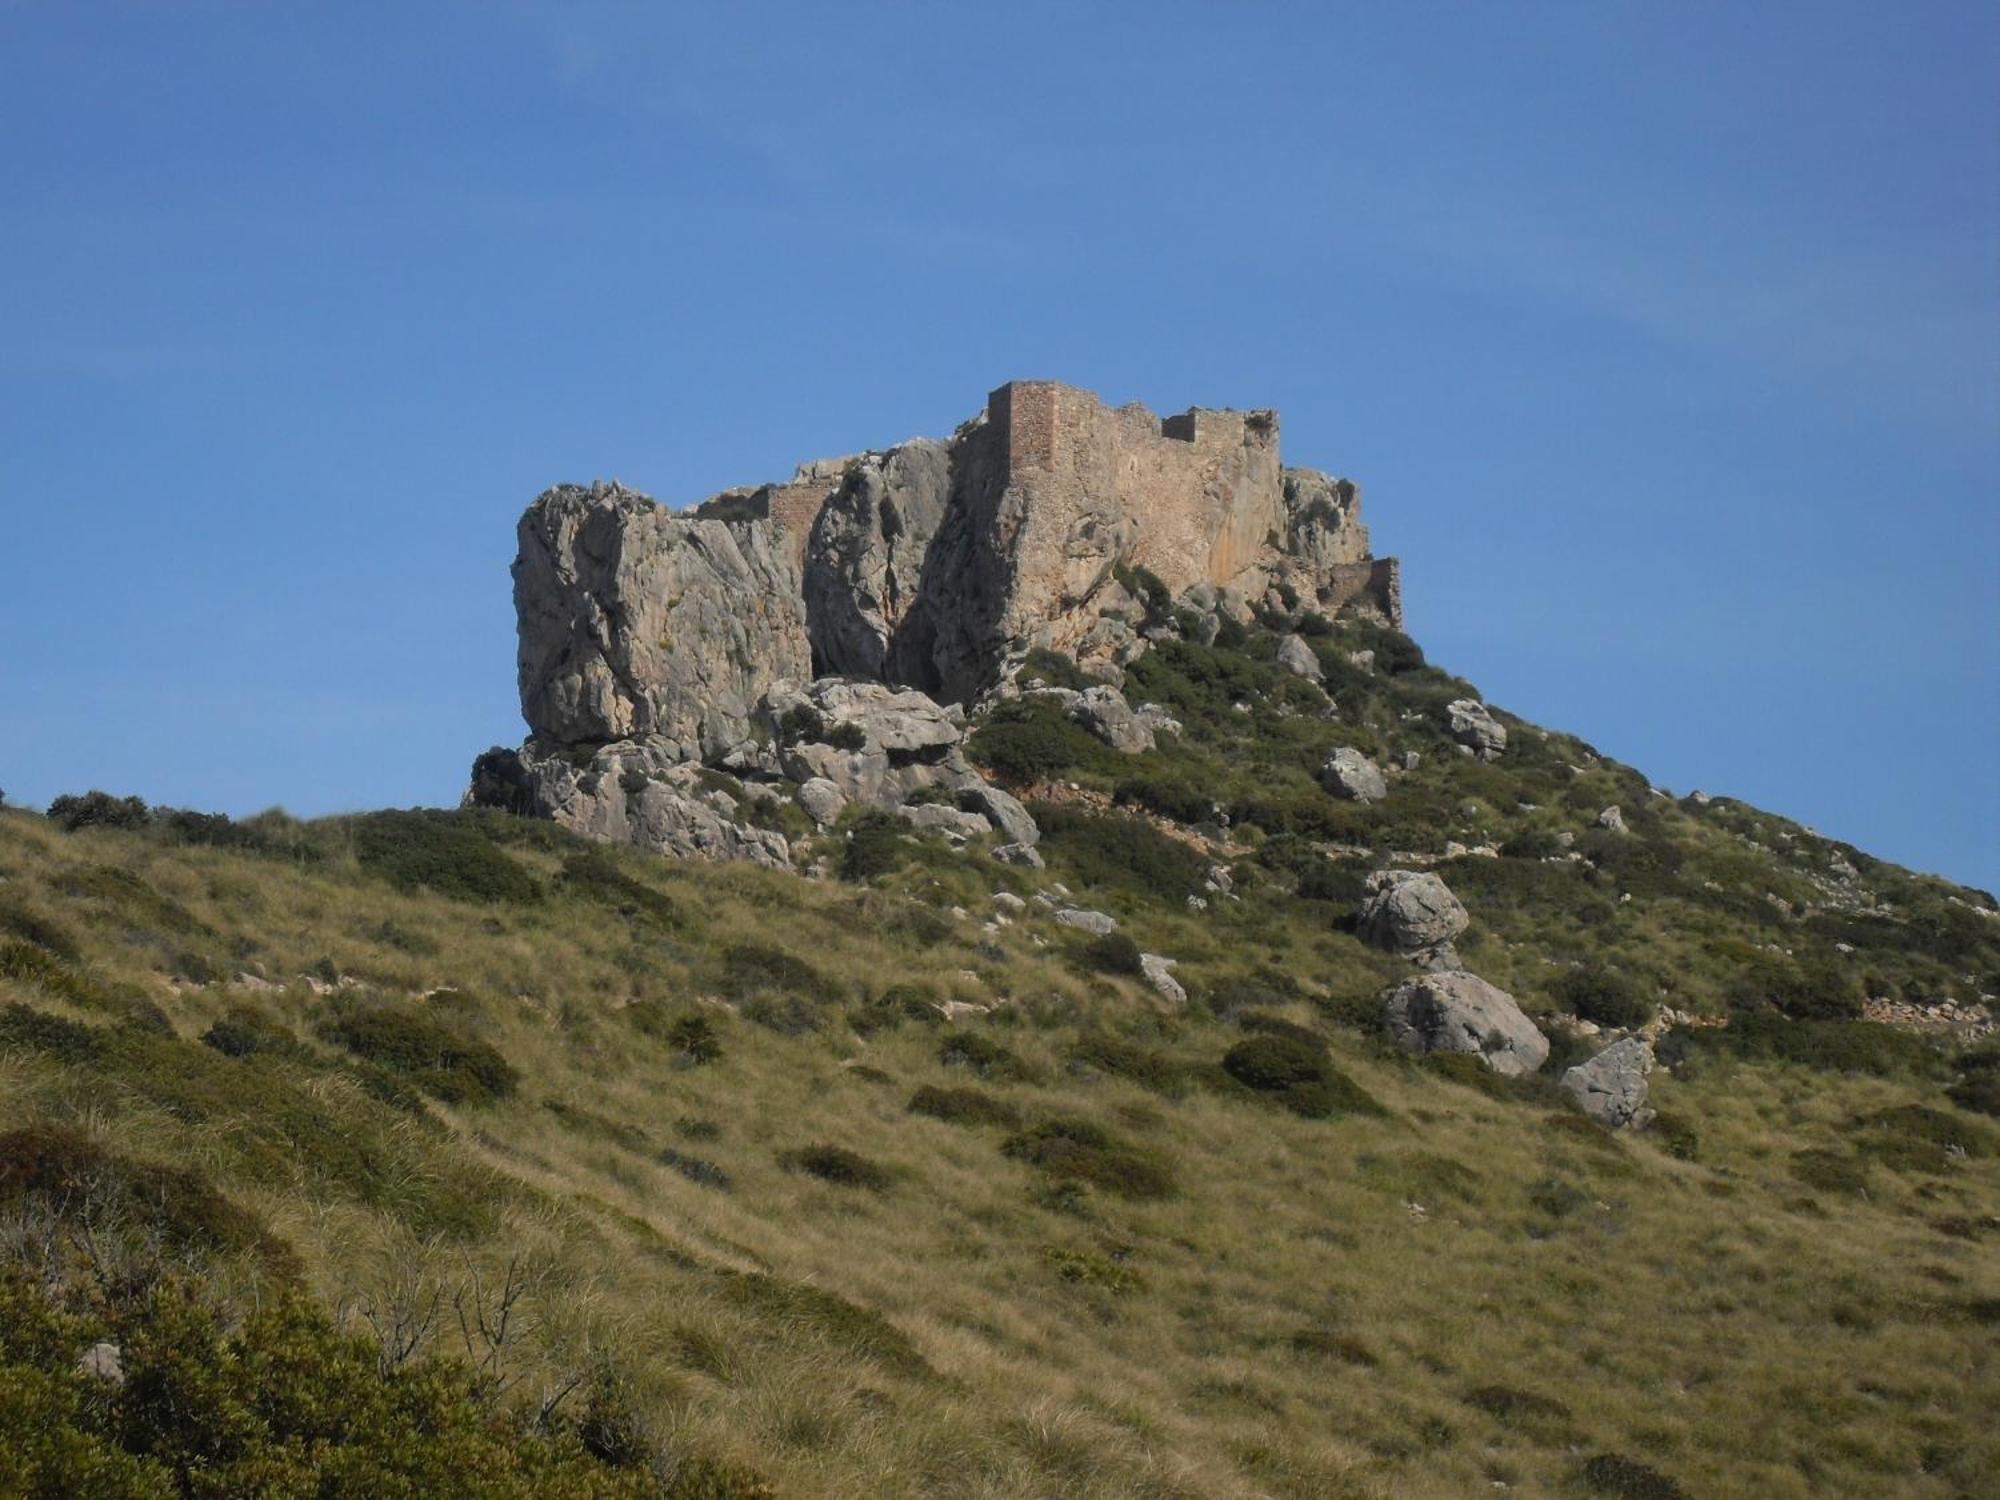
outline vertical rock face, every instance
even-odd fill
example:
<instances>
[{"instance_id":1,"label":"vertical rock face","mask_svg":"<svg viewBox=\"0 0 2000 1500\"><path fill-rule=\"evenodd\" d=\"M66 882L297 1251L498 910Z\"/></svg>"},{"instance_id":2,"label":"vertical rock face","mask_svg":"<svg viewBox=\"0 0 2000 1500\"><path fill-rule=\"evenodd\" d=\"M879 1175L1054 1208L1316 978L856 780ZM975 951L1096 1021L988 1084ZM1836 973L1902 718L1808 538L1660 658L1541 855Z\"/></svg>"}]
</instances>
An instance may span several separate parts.
<instances>
[{"instance_id":1,"label":"vertical rock face","mask_svg":"<svg viewBox=\"0 0 2000 1500\"><path fill-rule=\"evenodd\" d=\"M677 518L641 494L615 486L559 486L538 497L521 519L513 580L519 627L519 675L523 714L538 740L573 746L653 736L680 745L686 758L720 754L749 733L751 710L771 681L811 675L804 606L796 571L763 524Z\"/></svg>"},{"instance_id":2,"label":"vertical rock face","mask_svg":"<svg viewBox=\"0 0 2000 1500\"><path fill-rule=\"evenodd\" d=\"M522 707L533 737L514 759L515 799L592 835L731 857L782 858L770 841L728 833L723 811L663 767L714 766L747 781L828 781L840 794L893 804L943 779L959 796L961 812L1001 825L1022 849L1033 844L1033 824L1015 803L995 815L956 749L964 718L939 719L939 704L970 704L1008 681L1013 668L1036 646L1075 654L1090 673L1116 681L1172 599L1241 619L1265 596L1333 611L1360 599L1396 624L1393 563L1369 558L1354 485L1312 471L1281 468L1275 413L1196 409L1162 420L1138 404L1109 409L1089 392L1048 381L1016 381L991 393L986 410L945 441L915 439L892 449L802 465L787 483L730 490L682 516L621 485L559 486L538 497L521 519L514 575ZM869 721L948 724L950 747L839 744L843 698L817 676L914 691L921 704L871 702ZM839 722L822 737L779 734L780 723Z\"/></svg>"}]
</instances>

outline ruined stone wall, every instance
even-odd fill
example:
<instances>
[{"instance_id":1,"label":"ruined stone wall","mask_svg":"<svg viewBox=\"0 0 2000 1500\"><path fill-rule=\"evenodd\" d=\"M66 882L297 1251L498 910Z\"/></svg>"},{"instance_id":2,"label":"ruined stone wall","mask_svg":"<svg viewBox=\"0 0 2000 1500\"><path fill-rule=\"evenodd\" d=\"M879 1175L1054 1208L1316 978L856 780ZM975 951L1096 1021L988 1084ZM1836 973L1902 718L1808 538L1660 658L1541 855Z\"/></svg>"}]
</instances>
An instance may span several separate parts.
<instances>
[{"instance_id":1,"label":"ruined stone wall","mask_svg":"<svg viewBox=\"0 0 2000 1500\"><path fill-rule=\"evenodd\" d=\"M767 488L768 520L774 534L774 542L791 556L795 566L803 572L806 551L813 526L826 502L840 486L836 476L800 479Z\"/></svg>"},{"instance_id":2,"label":"ruined stone wall","mask_svg":"<svg viewBox=\"0 0 2000 1500\"><path fill-rule=\"evenodd\" d=\"M1400 630L1403 626L1399 560L1395 558L1376 558L1358 562L1332 565L1327 571L1326 585L1320 603L1329 612L1335 612L1359 601L1371 602L1391 627Z\"/></svg>"}]
</instances>

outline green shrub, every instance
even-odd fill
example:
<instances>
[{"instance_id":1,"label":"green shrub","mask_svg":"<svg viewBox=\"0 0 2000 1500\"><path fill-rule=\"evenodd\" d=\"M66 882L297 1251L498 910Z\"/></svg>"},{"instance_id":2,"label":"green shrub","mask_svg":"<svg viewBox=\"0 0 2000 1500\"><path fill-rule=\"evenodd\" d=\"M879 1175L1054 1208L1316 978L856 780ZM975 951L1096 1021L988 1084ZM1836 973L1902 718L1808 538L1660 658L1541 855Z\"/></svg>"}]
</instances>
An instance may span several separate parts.
<instances>
[{"instance_id":1,"label":"green shrub","mask_svg":"<svg viewBox=\"0 0 2000 1500\"><path fill-rule=\"evenodd\" d=\"M1880 1076L1930 1073L1940 1065L1935 1045L1919 1035L1865 1022L1830 1020L1789 1020L1777 1012L1759 1009L1734 1011L1728 1027L1699 1029L1686 1038L1690 1056L1714 1050L1747 1059L1789 1062L1825 1071Z\"/></svg>"},{"instance_id":2,"label":"green shrub","mask_svg":"<svg viewBox=\"0 0 2000 1500\"><path fill-rule=\"evenodd\" d=\"M1040 847L1046 856L1065 862L1081 884L1111 886L1141 892L1176 903L1202 888L1208 862L1190 846L1165 834L1143 819L1127 815L1090 813L1071 806L1039 802L1030 809L1044 834Z\"/></svg>"},{"instance_id":3,"label":"green shrub","mask_svg":"<svg viewBox=\"0 0 2000 1500\"><path fill-rule=\"evenodd\" d=\"M1062 1281L1119 1296L1143 1290L1144 1281L1138 1272L1114 1257L1089 1251L1053 1246L1043 1246L1040 1253L1044 1264Z\"/></svg>"},{"instance_id":4,"label":"green shrub","mask_svg":"<svg viewBox=\"0 0 2000 1500\"><path fill-rule=\"evenodd\" d=\"M69 964L82 958L82 948L74 932L66 925L12 892L0 888L0 933L34 946Z\"/></svg>"},{"instance_id":5,"label":"green shrub","mask_svg":"<svg viewBox=\"0 0 2000 1500\"><path fill-rule=\"evenodd\" d=\"M383 1007L375 1009L352 1009L321 1024L322 1035L358 1056L408 1077L414 1085L448 1104L482 1105L513 1093L520 1077L516 1069L491 1045L459 1034L427 1014Z\"/></svg>"},{"instance_id":6,"label":"green shrub","mask_svg":"<svg viewBox=\"0 0 2000 1500\"><path fill-rule=\"evenodd\" d=\"M935 991L923 985L899 981L866 1000L850 1014L849 1021L858 1034L865 1037L911 1022L934 1025L942 1021Z\"/></svg>"},{"instance_id":7,"label":"green shrub","mask_svg":"<svg viewBox=\"0 0 2000 1500\"><path fill-rule=\"evenodd\" d=\"M1177 773L1130 775L1116 783L1113 799L1116 805L1138 807L1180 823L1193 824L1209 821L1216 815L1216 802L1211 791Z\"/></svg>"},{"instance_id":8,"label":"green shrub","mask_svg":"<svg viewBox=\"0 0 2000 1500\"><path fill-rule=\"evenodd\" d=\"M563 894L605 907L635 923L669 931L679 925L676 909L670 897L626 872L608 849L592 848L565 856L557 885Z\"/></svg>"},{"instance_id":9,"label":"green shrub","mask_svg":"<svg viewBox=\"0 0 2000 1500\"><path fill-rule=\"evenodd\" d=\"M816 1286L753 1272L720 1271L716 1278L724 1300L788 1329L803 1328L860 1357L871 1359L895 1372L911 1378L927 1378L934 1373L910 1340L880 1315Z\"/></svg>"},{"instance_id":10,"label":"green shrub","mask_svg":"<svg viewBox=\"0 0 2000 1500\"><path fill-rule=\"evenodd\" d=\"M911 824L893 815L876 809L861 815L848 829L842 849L839 873L842 880L864 882L892 872L908 862L912 856Z\"/></svg>"},{"instance_id":11,"label":"green shrub","mask_svg":"<svg viewBox=\"0 0 2000 1500\"><path fill-rule=\"evenodd\" d=\"M1141 951L1137 943L1129 934L1116 930L1093 937L1083 948L1082 958L1089 967L1100 972L1121 975L1136 975L1142 972Z\"/></svg>"},{"instance_id":12,"label":"green shrub","mask_svg":"<svg viewBox=\"0 0 2000 1500\"><path fill-rule=\"evenodd\" d=\"M1658 1112L1648 1129L1669 1156L1682 1161L1697 1161L1700 1153L1700 1137L1697 1127L1686 1118L1665 1112Z\"/></svg>"},{"instance_id":13,"label":"green shrub","mask_svg":"<svg viewBox=\"0 0 2000 1500\"><path fill-rule=\"evenodd\" d=\"M1047 1120L1008 1138L1000 1147L1004 1156L1033 1165L1055 1179L1081 1182L1125 1198L1143 1200L1164 1198L1175 1192L1174 1179L1168 1166L1156 1156L1124 1143L1090 1121L1067 1117Z\"/></svg>"},{"instance_id":14,"label":"green shrub","mask_svg":"<svg viewBox=\"0 0 2000 1500\"><path fill-rule=\"evenodd\" d=\"M94 1028L37 1010L19 1002L10 1002L0 1013L0 1046L17 1047L40 1052L67 1063L87 1064L98 1061L105 1054L105 1042L101 1033Z\"/></svg>"},{"instance_id":15,"label":"green shrub","mask_svg":"<svg viewBox=\"0 0 2000 1500\"><path fill-rule=\"evenodd\" d=\"M539 1424L495 1407L467 1366L444 1356L384 1369L381 1351L368 1341L341 1333L301 1292L261 1296L240 1322L173 1277L84 1318L59 1310L31 1277L13 1272L0 1282L0 1482L10 1494L142 1497L254 1495L464 1495L582 1500L768 1500L773 1492L752 1477L695 1459L682 1464L671 1487L654 1477L649 1449L635 1440L607 1441L613 1428L638 1431L596 1391L573 1421L561 1415ZM98 1337L121 1348L124 1380L109 1389L75 1370L76 1351Z\"/></svg>"},{"instance_id":16,"label":"green shrub","mask_svg":"<svg viewBox=\"0 0 2000 1500\"><path fill-rule=\"evenodd\" d=\"M1068 718L1059 704L1046 699L1026 698L998 704L980 720L965 746L971 759L1004 782L1019 785L1052 778L1075 769L1108 769L1116 764L1114 753L1091 734Z\"/></svg>"},{"instance_id":17,"label":"green shrub","mask_svg":"<svg viewBox=\"0 0 2000 1500\"><path fill-rule=\"evenodd\" d=\"M1251 1038L1232 1048L1223 1059L1223 1067L1231 1076L1248 1087L1262 1091L1281 1091L1301 1083L1318 1082L1331 1070L1323 1044L1309 1042L1290 1036L1265 1034Z\"/></svg>"},{"instance_id":18,"label":"green shrub","mask_svg":"<svg viewBox=\"0 0 2000 1500\"><path fill-rule=\"evenodd\" d=\"M1601 964L1593 965L1565 972L1549 986L1550 997L1562 1008L1585 1020L1604 1026L1629 1029L1640 1027L1652 1018L1654 1007L1636 983L1626 976Z\"/></svg>"},{"instance_id":19,"label":"green shrub","mask_svg":"<svg viewBox=\"0 0 2000 1500\"><path fill-rule=\"evenodd\" d=\"M75 832L88 826L132 830L144 828L150 819L150 810L143 800L135 796L120 798L95 789L82 793L57 796L48 804L47 817L66 832Z\"/></svg>"},{"instance_id":20,"label":"green shrub","mask_svg":"<svg viewBox=\"0 0 2000 1500\"><path fill-rule=\"evenodd\" d=\"M2000 1118L2000 1046L1990 1045L1964 1053L1957 1061L1958 1076L1948 1087L1947 1094L1960 1108Z\"/></svg>"},{"instance_id":21,"label":"green shrub","mask_svg":"<svg viewBox=\"0 0 2000 1500\"><path fill-rule=\"evenodd\" d=\"M971 1087L943 1088L928 1085L918 1088L910 1098L907 1108L912 1113L957 1125L987 1125L1015 1128L1021 1123L1020 1111L1010 1103Z\"/></svg>"},{"instance_id":22,"label":"green shrub","mask_svg":"<svg viewBox=\"0 0 2000 1500\"><path fill-rule=\"evenodd\" d=\"M1530 1427L1566 1426L1573 1418L1571 1408L1561 1400L1506 1385L1492 1384L1470 1390L1461 1398L1467 1404L1487 1414L1503 1425Z\"/></svg>"},{"instance_id":23,"label":"green shrub","mask_svg":"<svg viewBox=\"0 0 2000 1500\"><path fill-rule=\"evenodd\" d=\"M1358 1368L1376 1368L1380 1362L1378 1356L1358 1337L1315 1323L1296 1330L1286 1342L1295 1354L1318 1359L1334 1359Z\"/></svg>"},{"instance_id":24,"label":"green shrub","mask_svg":"<svg viewBox=\"0 0 2000 1500\"><path fill-rule=\"evenodd\" d=\"M656 1160L674 1170L689 1181L701 1186L727 1192L733 1186L728 1173L715 1162L667 1147L656 1154Z\"/></svg>"},{"instance_id":25,"label":"green shrub","mask_svg":"<svg viewBox=\"0 0 2000 1500\"><path fill-rule=\"evenodd\" d=\"M355 854L362 868L403 890L425 889L451 899L485 903L538 901L543 889L528 872L481 834L477 821L457 812L424 809L373 813L353 820Z\"/></svg>"},{"instance_id":26,"label":"green shrub","mask_svg":"<svg viewBox=\"0 0 2000 1500\"><path fill-rule=\"evenodd\" d=\"M1587 1459L1581 1467L1579 1478L1596 1494L1618 1500L1686 1500L1686 1491L1668 1476L1637 1460L1614 1453L1599 1453Z\"/></svg>"},{"instance_id":27,"label":"green shrub","mask_svg":"<svg viewBox=\"0 0 2000 1500\"><path fill-rule=\"evenodd\" d=\"M1054 650L1038 647L1029 652L1017 676L1021 682L1037 677L1051 686L1077 691L1083 690L1093 685L1093 680L1080 669L1073 658Z\"/></svg>"},{"instance_id":28,"label":"green shrub","mask_svg":"<svg viewBox=\"0 0 2000 1500\"><path fill-rule=\"evenodd\" d=\"M790 995L829 1004L840 999L839 987L817 969L783 949L760 943L742 943L729 946L723 951L719 988L724 999L741 1002L763 995Z\"/></svg>"},{"instance_id":29,"label":"green shrub","mask_svg":"<svg viewBox=\"0 0 2000 1500\"><path fill-rule=\"evenodd\" d=\"M836 1186L861 1188L878 1192L887 1190L895 1182L895 1174L888 1169L846 1148L828 1144L816 1144L780 1154L779 1162L789 1170L800 1172Z\"/></svg>"},{"instance_id":30,"label":"green shrub","mask_svg":"<svg viewBox=\"0 0 2000 1500\"><path fill-rule=\"evenodd\" d=\"M941 1040L938 1051L939 1061L947 1066L964 1066L983 1078L1022 1082L1034 1081L1034 1070L1012 1050L979 1033L955 1029Z\"/></svg>"},{"instance_id":31,"label":"green shrub","mask_svg":"<svg viewBox=\"0 0 2000 1500\"><path fill-rule=\"evenodd\" d=\"M1090 1032L1078 1038L1069 1053L1070 1062L1075 1065L1128 1079L1158 1093L1174 1097L1186 1091L1187 1071L1167 1055L1100 1032Z\"/></svg>"},{"instance_id":32,"label":"green shrub","mask_svg":"<svg viewBox=\"0 0 2000 1500\"><path fill-rule=\"evenodd\" d=\"M713 1020L702 1012L684 1012L666 1023L659 1033L661 1039L678 1055L692 1065L700 1066L719 1061L723 1054L723 1045Z\"/></svg>"}]
</instances>

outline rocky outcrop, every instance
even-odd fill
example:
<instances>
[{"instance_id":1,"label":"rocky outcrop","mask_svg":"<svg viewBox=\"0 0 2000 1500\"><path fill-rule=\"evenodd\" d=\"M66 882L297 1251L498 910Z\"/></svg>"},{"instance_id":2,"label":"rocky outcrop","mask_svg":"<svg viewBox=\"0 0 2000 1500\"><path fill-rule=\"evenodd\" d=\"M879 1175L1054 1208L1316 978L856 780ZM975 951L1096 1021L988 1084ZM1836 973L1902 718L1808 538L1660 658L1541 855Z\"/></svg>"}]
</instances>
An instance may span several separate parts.
<instances>
[{"instance_id":1,"label":"rocky outcrop","mask_svg":"<svg viewBox=\"0 0 2000 1500\"><path fill-rule=\"evenodd\" d=\"M1289 633L1281 640L1277 655L1278 664L1295 675L1314 682L1320 681L1323 676L1323 669L1316 655L1301 636Z\"/></svg>"},{"instance_id":2,"label":"rocky outcrop","mask_svg":"<svg viewBox=\"0 0 2000 1500\"><path fill-rule=\"evenodd\" d=\"M1418 955L1450 943L1469 926L1469 915L1441 878L1428 872L1392 870L1376 872L1368 877L1370 892L1357 913L1357 930L1365 941L1400 954Z\"/></svg>"},{"instance_id":3,"label":"rocky outcrop","mask_svg":"<svg viewBox=\"0 0 2000 1500\"><path fill-rule=\"evenodd\" d=\"M1628 1036L1610 1045L1586 1061L1566 1070L1559 1084L1583 1113L1612 1128L1643 1128L1656 1114L1647 1104L1648 1078L1655 1060L1652 1048L1642 1037Z\"/></svg>"},{"instance_id":4,"label":"rocky outcrop","mask_svg":"<svg viewBox=\"0 0 2000 1500\"><path fill-rule=\"evenodd\" d=\"M1482 761L1494 761L1504 752L1507 741L1507 730L1492 715L1484 704L1474 699L1459 699L1446 706L1446 728L1453 738Z\"/></svg>"},{"instance_id":5,"label":"rocky outcrop","mask_svg":"<svg viewBox=\"0 0 2000 1500\"><path fill-rule=\"evenodd\" d=\"M682 515L620 485L560 486L538 497L521 519L515 575L521 702L532 736L510 769L518 785L478 775L471 798L526 805L596 836L738 858L781 859L782 838L743 824L731 835L712 824L729 816L668 768L719 768L746 783L795 786L815 823L827 827L847 802L940 808L918 820L969 838L981 819L1005 837L1009 856L1030 863L1037 832L1021 805L982 781L961 755L966 709L1002 690L1036 647L1069 652L1099 685L1066 696L1072 717L1120 751L1141 753L1176 724L1158 709L1125 701L1123 669L1155 639L1175 634L1173 602L1199 642L1251 617L1259 601L1332 610L1360 604L1395 623L1394 571L1369 555L1355 487L1314 471L1281 468L1276 414L1199 408L1167 419L1050 381L1006 384L954 436L802 465L787 483L731 490ZM1312 650L1296 638L1287 643L1287 669L1317 676Z\"/></svg>"},{"instance_id":6,"label":"rocky outcrop","mask_svg":"<svg viewBox=\"0 0 2000 1500\"><path fill-rule=\"evenodd\" d=\"M1458 1052L1476 1056L1494 1071L1512 1077L1537 1071L1549 1055L1549 1043L1508 994L1464 969L1422 975L1390 990L1384 999L1384 1019L1389 1038L1398 1046L1417 1052Z\"/></svg>"},{"instance_id":7,"label":"rocky outcrop","mask_svg":"<svg viewBox=\"0 0 2000 1500\"><path fill-rule=\"evenodd\" d=\"M550 744L583 745L653 738L674 744L683 760L718 755L748 736L752 708L773 680L810 676L805 611L795 568L760 524L678 518L634 491L614 486L560 486L541 495L521 518L513 580L519 631L518 665L523 713L534 736Z\"/></svg>"}]
</instances>

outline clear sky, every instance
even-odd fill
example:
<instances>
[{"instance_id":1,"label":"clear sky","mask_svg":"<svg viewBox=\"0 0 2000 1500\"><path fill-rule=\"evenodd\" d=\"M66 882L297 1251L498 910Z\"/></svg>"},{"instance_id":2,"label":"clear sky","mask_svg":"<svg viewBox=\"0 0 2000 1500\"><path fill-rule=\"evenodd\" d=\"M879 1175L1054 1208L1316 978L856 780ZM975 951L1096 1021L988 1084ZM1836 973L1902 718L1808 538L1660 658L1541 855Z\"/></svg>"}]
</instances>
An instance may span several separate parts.
<instances>
[{"instance_id":1,"label":"clear sky","mask_svg":"<svg viewBox=\"0 0 2000 1500\"><path fill-rule=\"evenodd\" d=\"M1576 732L1673 789L1738 794L1895 860L2000 887L2000 6L1989 4L980 4L0 4L0 789L27 803L90 786L233 813L455 802L475 752L520 738L508 569L518 511L549 483L614 476L678 505L815 456L949 431L1008 377L1060 377L1119 401L1278 407L1286 457L1357 478L1380 551L1404 558L1409 627L1431 655L1519 714Z\"/></svg>"}]
</instances>

